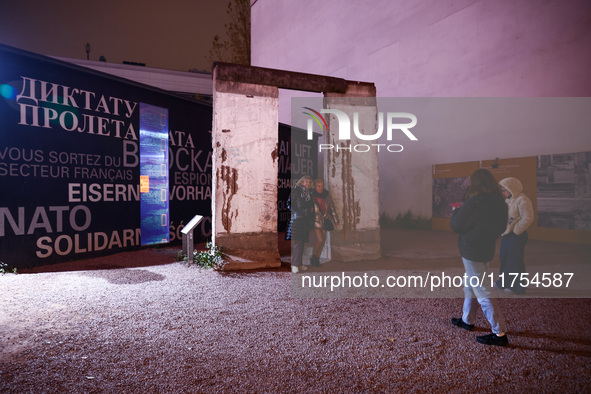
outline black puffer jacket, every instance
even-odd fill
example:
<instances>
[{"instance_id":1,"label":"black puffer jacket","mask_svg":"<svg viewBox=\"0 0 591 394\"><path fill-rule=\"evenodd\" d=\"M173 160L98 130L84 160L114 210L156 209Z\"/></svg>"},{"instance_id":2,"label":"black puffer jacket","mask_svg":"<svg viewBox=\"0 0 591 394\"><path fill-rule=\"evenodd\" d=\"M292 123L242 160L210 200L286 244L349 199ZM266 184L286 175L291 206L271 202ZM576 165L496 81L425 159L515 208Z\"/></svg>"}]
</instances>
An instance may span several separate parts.
<instances>
[{"instance_id":1,"label":"black puffer jacket","mask_svg":"<svg viewBox=\"0 0 591 394\"><path fill-rule=\"evenodd\" d=\"M309 232L312 227L314 218L314 205L310 191L304 187L300 186L296 186L292 191L291 195L288 201L288 207L291 211L291 216L287 231L286 238L288 240L307 242L309 237Z\"/></svg>"},{"instance_id":2,"label":"black puffer jacket","mask_svg":"<svg viewBox=\"0 0 591 394\"><path fill-rule=\"evenodd\" d=\"M450 224L452 230L459 234L459 239L458 244L461 256L468 260L480 262L486 262L491 261L494 256L496 239L502 234L506 226L507 210L507 206L501 195L489 194L482 194L466 200L462 206L454 211Z\"/></svg>"}]
</instances>

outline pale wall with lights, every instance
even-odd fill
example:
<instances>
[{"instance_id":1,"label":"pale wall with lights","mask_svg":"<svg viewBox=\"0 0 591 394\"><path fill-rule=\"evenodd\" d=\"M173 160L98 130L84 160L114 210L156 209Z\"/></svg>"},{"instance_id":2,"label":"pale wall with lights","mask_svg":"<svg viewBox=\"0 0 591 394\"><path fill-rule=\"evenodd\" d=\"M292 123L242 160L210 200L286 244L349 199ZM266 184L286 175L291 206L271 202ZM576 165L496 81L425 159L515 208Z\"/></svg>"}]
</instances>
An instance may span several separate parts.
<instances>
[{"instance_id":1,"label":"pale wall with lights","mask_svg":"<svg viewBox=\"0 0 591 394\"><path fill-rule=\"evenodd\" d=\"M370 1L252 0L252 63L257 66L340 77L348 80L375 82L378 97L591 97L591 25L587 22L591 16L591 2L582 0L562 1L466 0L443 2L435 0L407 1L378 0ZM406 144L404 152L396 155L380 155L380 210L394 216L409 209L418 214L431 216L431 164L583 151L591 150L591 133L567 125L540 128L540 121L531 124L505 125L484 130L465 127L416 136L420 139L416 144ZM280 121L290 123L289 96L280 94Z\"/></svg>"}]
</instances>

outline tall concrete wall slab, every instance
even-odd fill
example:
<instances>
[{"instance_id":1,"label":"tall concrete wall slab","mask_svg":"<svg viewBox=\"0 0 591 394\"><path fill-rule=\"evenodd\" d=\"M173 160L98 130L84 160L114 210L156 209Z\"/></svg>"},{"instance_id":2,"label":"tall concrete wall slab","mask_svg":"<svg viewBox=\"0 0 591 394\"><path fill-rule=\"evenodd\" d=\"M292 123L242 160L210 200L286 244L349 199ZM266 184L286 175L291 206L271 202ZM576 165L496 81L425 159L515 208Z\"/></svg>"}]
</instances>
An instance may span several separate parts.
<instances>
[{"instance_id":1,"label":"tall concrete wall slab","mask_svg":"<svg viewBox=\"0 0 591 394\"><path fill-rule=\"evenodd\" d=\"M239 268L251 268L280 266L277 236L277 190L278 168L277 152L278 130L278 89L274 87L216 80L214 76L213 147L214 151L213 172L213 234L215 246L221 246L230 257L226 269Z\"/></svg>"},{"instance_id":2,"label":"tall concrete wall slab","mask_svg":"<svg viewBox=\"0 0 591 394\"><path fill-rule=\"evenodd\" d=\"M341 261L359 261L380 258L379 195L378 153L376 149L367 151L363 148L357 151L356 146L365 146L367 141L361 140L352 132L350 140L339 140L340 126L335 115L327 116L328 130L325 142L334 148L326 150L326 172L330 192L337 210L341 216L341 226L331 233L331 253L333 259ZM377 111L375 97L375 87L371 84L365 84L361 89L358 85L352 85L347 94L325 94L324 107L328 110L338 110L346 114L351 121L357 120L359 130L367 136L376 132ZM366 95L370 98L350 97L354 95L361 96Z\"/></svg>"},{"instance_id":3,"label":"tall concrete wall slab","mask_svg":"<svg viewBox=\"0 0 591 394\"><path fill-rule=\"evenodd\" d=\"M243 269L280 266L278 249L276 208L279 161L277 122L278 117L279 87L324 92L325 98L319 110L337 115L337 121L329 120L331 128L324 122L327 141L338 146L327 157L326 166L330 173L325 177L325 184L331 190L342 225L334 232L330 242L333 258L346 262L380 258L378 163L377 151L359 152L353 148L365 134L375 135L377 114L374 84L348 81L327 77L222 63L218 63L214 68L213 146L214 150L213 241L224 249L230 262L225 269ZM318 142L311 123L306 133L308 141ZM354 120L355 138L350 138L351 126L349 120L342 124L341 120L348 117ZM299 156L295 150L292 144L292 158ZM304 107L321 116L318 111ZM292 143L299 140L292 135Z\"/></svg>"}]
</instances>

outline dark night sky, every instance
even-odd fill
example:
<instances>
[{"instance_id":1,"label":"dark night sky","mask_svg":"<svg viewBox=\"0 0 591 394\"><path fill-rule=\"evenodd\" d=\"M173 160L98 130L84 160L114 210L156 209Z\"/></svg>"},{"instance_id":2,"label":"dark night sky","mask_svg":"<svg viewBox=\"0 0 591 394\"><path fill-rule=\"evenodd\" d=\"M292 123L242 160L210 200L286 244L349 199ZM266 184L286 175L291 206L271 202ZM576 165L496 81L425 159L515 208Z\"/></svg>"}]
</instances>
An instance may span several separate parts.
<instances>
[{"instance_id":1,"label":"dark night sky","mask_svg":"<svg viewBox=\"0 0 591 394\"><path fill-rule=\"evenodd\" d=\"M228 21L226 0L61 0L0 0L0 43L37 53L52 56L86 59L85 44L91 43L90 60L98 60L102 54L110 63L121 63L123 60L144 63L149 67L186 71L193 68L210 71L211 64L208 57L214 34L224 35L224 26Z\"/></svg>"}]
</instances>

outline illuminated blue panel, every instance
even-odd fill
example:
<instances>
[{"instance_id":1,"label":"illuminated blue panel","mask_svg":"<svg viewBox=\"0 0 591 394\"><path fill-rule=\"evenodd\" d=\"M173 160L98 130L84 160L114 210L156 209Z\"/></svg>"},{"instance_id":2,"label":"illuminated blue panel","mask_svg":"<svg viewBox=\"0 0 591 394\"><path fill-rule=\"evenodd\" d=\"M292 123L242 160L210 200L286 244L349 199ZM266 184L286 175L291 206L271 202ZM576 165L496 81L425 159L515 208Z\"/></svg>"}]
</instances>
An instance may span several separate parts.
<instances>
[{"instance_id":1,"label":"illuminated blue panel","mask_svg":"<svg viewBox=\"0 0 591 394\"><path fill-rule=\"evenodd\" d=\"M4 84L0 85L0 96L5 97L3 98L14 100L16 96L16 89L13 87L7 84Z\"/></svg>"},{"instance_id":2,"label":"illuminated blue panel","mask_svg":"<svg viewBox=\"0 0 591 394\"><path fill-rule=\"evenodd\" d=\"M167 108L161 108L140 102L140 182L141 200L141 245L165 243L169 241L169 209L168 144L168 112Z\"/></svg>"}]
</instances>

